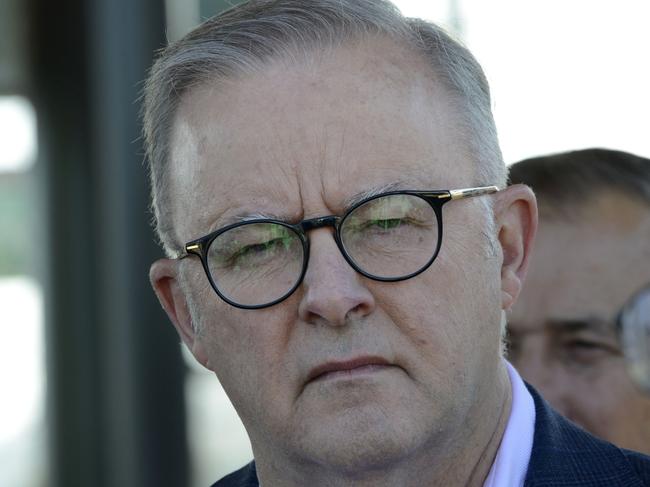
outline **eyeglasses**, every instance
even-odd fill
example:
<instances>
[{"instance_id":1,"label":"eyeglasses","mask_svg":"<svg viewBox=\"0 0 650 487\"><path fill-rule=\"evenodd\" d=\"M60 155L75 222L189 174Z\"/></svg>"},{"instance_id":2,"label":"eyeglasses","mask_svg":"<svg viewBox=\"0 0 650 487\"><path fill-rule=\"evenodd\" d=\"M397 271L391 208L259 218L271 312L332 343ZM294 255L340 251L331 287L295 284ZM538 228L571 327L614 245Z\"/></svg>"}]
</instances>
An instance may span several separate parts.
<instances>
[{"instance_id":1,"label":"eyeglasses","mask_svg":"<svg viewBox=\"0 0 650 487\"><path fill-rule=\"evenodd\" d=\"M205 236L187 243L181 259L193 255L199 257L211 286L221 299L233 306L246 309L260 309L279 303L288 297L299 287L306 272L309 258L309 239L306 232L323 227L332 227L334 239L344 258L354 270L366 277L378 281L392 282L409 279L421 273L431 265L440 251L443 230L442 206L449 201L490 194L499 191L495 185L464 189L424 191L391 191L369 197L357 203L340 216L327 216L305 220L295 224L273 219L255 219L228 225Z\"/></svg>"},{"instance_id":2,"label":"eyeglasses","mask_svg":"<svg viewBox=\"0 0 650 487\"><path fill-rule=\"evenodd\" d=\"M650 394L650 284L638 292L624 305L617 318L617 324L621 338L622 346L630 375L637 385L646 392Z\"/></svg>"}]
</instances>

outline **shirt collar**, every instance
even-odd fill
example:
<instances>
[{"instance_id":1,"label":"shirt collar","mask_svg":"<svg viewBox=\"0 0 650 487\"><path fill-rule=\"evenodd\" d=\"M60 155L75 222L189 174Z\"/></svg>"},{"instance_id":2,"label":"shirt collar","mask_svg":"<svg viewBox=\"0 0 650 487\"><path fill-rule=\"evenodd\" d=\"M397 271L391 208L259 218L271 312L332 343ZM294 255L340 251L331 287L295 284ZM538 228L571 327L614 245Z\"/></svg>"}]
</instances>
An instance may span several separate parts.
<instances>
[{"instance_id":1,"label":"shirt collar","mask_svg":"<svg viewBox=\"0 0 650 487\"><path fill-rule=\"evenodd\" d=\"M524 484L532 449L535 425L535 408L534 401L518 373L510 363L504 360L508 371L512 392L512 402L510 415L496 457L483 487L520 487Z\"/></svg>"}]
</instances>

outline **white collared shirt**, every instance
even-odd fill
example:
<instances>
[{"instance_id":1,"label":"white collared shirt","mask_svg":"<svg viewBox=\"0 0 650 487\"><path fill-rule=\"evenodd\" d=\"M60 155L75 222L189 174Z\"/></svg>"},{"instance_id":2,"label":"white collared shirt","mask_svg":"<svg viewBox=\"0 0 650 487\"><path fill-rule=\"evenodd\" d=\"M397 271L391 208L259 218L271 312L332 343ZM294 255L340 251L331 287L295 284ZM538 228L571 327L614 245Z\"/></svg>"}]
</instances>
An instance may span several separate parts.
<instances>
[{"instance_id":1,"label":"white collared shirt","mask_svg":"<svg viewBox=\"0 0 650 487\"><path fill-rule=\"evenodd\" d=\"M523 487L530 459L533 442L535 423L535 410L534 401L518 373L511 364L506 361L512 392L512 401L511 410L507 425L493 464L482 487Z\"/></svg>"}]
</instances>

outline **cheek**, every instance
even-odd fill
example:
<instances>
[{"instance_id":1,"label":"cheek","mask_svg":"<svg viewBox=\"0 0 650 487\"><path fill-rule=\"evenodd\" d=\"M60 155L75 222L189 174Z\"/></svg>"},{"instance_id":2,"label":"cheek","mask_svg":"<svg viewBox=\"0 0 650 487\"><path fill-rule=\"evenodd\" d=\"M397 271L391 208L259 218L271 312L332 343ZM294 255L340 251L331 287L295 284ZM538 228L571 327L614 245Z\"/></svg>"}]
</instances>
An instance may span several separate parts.
<instances>
[{"instance_id":1,"label":"cheek","mask_svg":"<svg viewBox=\"0 0 650 487\"><path fill-rule=\"evenodd\" d=\"M426 271L410 280L376 286L372 289L378 303L402 329L402 333L408 335L416 346L429 348L432 353L441 353L442 349L459 357L469 356L471 349L486 350L488 354L500 349L501 333L501 274L499 254L488 234L490 230L484 219L485 214L462 204L443 209L444 234L440 251L436 259Z\"/></svg>"},{"instance_id":2,"label":"cheek","mask_svg":"<svg viewBox=\"0 0 650 487\"><path fill-rule=\"evenodd\" d=\"M604 360L599 365L580 371L572 373L570 393L575 407L579 410L585 421L591 424L597 430L606 430L610 424L624 420L630 399L636 394L621 360Z\"/></svg>"},{"instance_id":3,"label":"cheek","mask_svg":"<svg viewBox=\"0 0 650 487\"><path fill-rule=\"evenodd\" d=\"M501 315L499 298L498 273L488 271L468 272L465 267L454 265L445 257L439 257L428 270L415 278L397 283L372 284L371 290L375 296L376 302L395 324L401 336L407 338L412 346L433 363L458 361L460 357L471 357L475 350L491 355L500 350L501 333L500 328Z\"/></svg>"},{"instance_id":4,"label":"cheek","mask_svg":"<svg viewBox=\"0 0 650 487\"><path fill-rule=\"evenodd\" d=\"M466 346L478 345L481 341L500 340L501 306L501 283L500 269L494 257L488 257L486 248L477 248L479 245L456 245L451 244L447 254L441 258L440 265L443 278L438 285L441 295L455 320L460 326L465 335L464 339L472 339Z\"/></svg>"},{"instance_id":5,"label":"cheek","mask_svg":"<svg viewBox=\"0 0 650 487\"><path fill-rule=\"evenodd\" d=\"M277 404L277 398L290 398L290 376L287 372L287 351L290 328L287 307L280 306L262 310L240 310L231 306L219 304L203 311L201 322L202 328L202 336L212 368L241 416L253 416L258 412Z\"/></svg>"}]
</instances>

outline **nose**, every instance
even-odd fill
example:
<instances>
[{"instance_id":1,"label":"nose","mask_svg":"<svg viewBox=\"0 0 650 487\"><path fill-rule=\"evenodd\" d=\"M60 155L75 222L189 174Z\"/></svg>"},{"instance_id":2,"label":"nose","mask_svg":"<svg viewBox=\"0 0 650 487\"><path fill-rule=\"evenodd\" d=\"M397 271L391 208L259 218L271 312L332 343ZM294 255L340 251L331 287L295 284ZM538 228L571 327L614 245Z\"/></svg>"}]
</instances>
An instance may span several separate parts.
<instances>
[{"instance_id":1,"label":"nose","mask_svg":"<svg viewBox=\"0 0 650 487\"><path fill-rule=\"evenodd\" d=\"M363 283L364 278L353 269L344 258L337 246L332 234L332 230L327 227L310 232L310 256L307 270L302 284L303 288L303 293L299 307L299 315L302 320L309 323L322 323L331 326L341 326L346 324L351 317L362 317L371 313L375 307L374 297L368 288Z\"/></svg>"}]
</instances>

